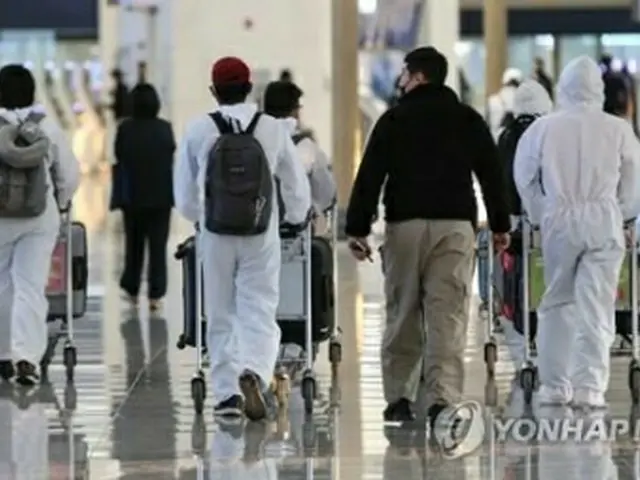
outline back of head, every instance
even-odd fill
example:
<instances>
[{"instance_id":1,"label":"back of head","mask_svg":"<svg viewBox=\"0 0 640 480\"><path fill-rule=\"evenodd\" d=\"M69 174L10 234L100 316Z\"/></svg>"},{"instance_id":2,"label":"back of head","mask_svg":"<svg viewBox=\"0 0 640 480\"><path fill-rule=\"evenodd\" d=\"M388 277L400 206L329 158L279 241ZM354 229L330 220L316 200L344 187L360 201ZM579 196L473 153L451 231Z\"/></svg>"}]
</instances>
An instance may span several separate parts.
<instances>
[{"instance_id":1,"label":"back of head","mask_svg":"<svg viewBox=\"0 0 640 480\"><path fill-rule=\"evenodd\" d=\"M601 71L596 62L587 56L580 56L571 61L564 69L561 74L558 82L557 93L558 105L563 108L580 106L584 106L602 108L605 99L604 90L604 83L602 77Z\"/></svg>"},{"instance_id":2,"label":"back of head","mask_svg":"<svg viewBox=\"0 0 640 480\"><path fill-rule=\"evenodd\" d=\"M603 74L604 92L604 111L611 114L619 116L626 116L628 112L629 103L631 99L631 87L628 80L623 72L616 72L610 71Z\"/></svg>"},{"instance_id":3,"label":"back of head","mask_svg":"<svg viewBox=\"0 0 640 480\"><path fill-rule=\"evenodd\" d=\"M543 115L550 112L552 108L552 101L546 89L538 82L534 80L525 80L516 90L514 98L514 115L517 117L523 115Z\"/></svg>"},{"instance_id":4,"label":"back of head","mask_svg":"<svg viewBox=\"0 0 640 480\"><path fill-rule=\"evenodd\" d=\"M410 52L405 56L404 61L406 69L412 74L421 73L429 84L440 86L444 86L448 73L448 62L445 56L433 47L419 47Z\"/></svg>"},{"instance_id":5,"label":"back of head","mask_svg":"<svg viewBox=\"0 0 640 480\"><path fill-rule=\"evenodd\" d=\"M251 76L250 69L244 61L236 57L223 57L214 63L211 72L212 90L218 102L223 105L231 105L245 102L252 89Z\"/></svg>"},{"instance_id":6,"label":"back of head","mask_svg":"<svg viewBox=\"0 0 640 480\"><path fill-rule=\"evenodd\" d=\"M34 104L35 98L35 81L33 76L29 70L23 66L18 64L11 64L0 69L0 107L5 109L12 110L30 107Z\"/></svg>"},{"instance_id":7,"label":"back of head","mask_svg":"<svg viewBox=\"0 0 640 480\"><path fill-rule=\"evenodd\" d=\"M303 91L291 81L276 81L268 84L265 90L263 100L265 114L266 113L277 118L284 118L290 116L296 109L300 108L300 100L303 95Z\"/></svg>"},{"instance_id":8,"label":"back of head","mask_svg":"<svg viewBox=\"0 0 640 480\"><path fill-rule=\"evenodd\" d=\"M521 84L523 80L523 76L522 72L518 69L514 68L507 68L504 72L502 78L502 82L503 86L517 87Z\"/></svg>"},{"instance_id":9,"label":"back of head","mask_svg":"<svg viewBox=\"0 0 640 480\"><path fill-rule=\"evenodd\" d=\"M161 108L161 104L158 93L152 85L144 83L142 83L135 86L131 93L131 98L132 118L156 118L158 115Z\"/></svg>"}]
</instances>

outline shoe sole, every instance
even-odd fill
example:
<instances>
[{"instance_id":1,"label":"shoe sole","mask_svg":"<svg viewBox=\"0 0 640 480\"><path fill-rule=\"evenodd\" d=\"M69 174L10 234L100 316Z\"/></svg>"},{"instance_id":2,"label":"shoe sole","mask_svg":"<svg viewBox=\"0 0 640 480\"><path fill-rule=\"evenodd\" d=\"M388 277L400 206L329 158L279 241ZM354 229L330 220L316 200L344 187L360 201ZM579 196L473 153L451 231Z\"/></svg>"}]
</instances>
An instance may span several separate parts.
<instances>
[{"instance_id":1,"label":"shoe sole","mask_svg":"<svg viewBox=\"0 0 640 480\"><path fill-rule=\"evenodd\" d=\"M15 381L17 384L23 387L34 387L38 382L38 380L30 377L24 376L18 376Z\"/></svg>"},{"instance_id":2,"label":"shoe sole","mask_svg":"<svg viewBox=\"0 0 640 480\"><path fill-rule=\"evenodd\" d=\"M245 403L244 408L244 412L248 419L252 421L259 421L265 419L267 415L267 408L265 399L258 380L254 375L246 374L241 377L239 381L239 385L244 397Z\"/></svg>"}]
</instances>

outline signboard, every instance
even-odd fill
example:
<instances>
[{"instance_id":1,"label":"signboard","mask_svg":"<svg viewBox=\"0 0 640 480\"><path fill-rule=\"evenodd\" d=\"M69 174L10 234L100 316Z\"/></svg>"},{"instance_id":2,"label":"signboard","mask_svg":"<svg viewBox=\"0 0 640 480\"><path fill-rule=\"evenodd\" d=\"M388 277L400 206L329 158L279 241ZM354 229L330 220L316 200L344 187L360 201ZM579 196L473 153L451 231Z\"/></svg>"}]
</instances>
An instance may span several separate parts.
<instances>
[{"instance_id":1,"label":"signboard","mask_svg":"<svg viewBox=\"0 0 640 480\"><path fill-rule=\"evenodd\" d=\"M420 24L425 0L378 0L374 11L368 10L361 10L359 17L359 42L361 48L370 48L374 47L388 49L411 50L417 45Z\"/></svg>"},{"instance_id":2,"label":"signboard","mask_svg":"<svg viewBox=\"0 0 640 480\"><path fill-rule=\"evenodd\" d=\"M0 0L0 29L46 29L78 36L88 36L97 32L98 20L98 1L94 0Z\"/></svg>"}]
</instances>

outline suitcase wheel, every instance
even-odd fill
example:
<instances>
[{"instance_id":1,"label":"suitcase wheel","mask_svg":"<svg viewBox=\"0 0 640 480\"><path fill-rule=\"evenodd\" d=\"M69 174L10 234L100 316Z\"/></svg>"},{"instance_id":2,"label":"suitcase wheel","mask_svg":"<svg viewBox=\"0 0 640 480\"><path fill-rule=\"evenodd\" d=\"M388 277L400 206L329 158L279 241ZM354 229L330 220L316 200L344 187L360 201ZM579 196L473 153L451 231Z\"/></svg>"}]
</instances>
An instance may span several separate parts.
<instances>
[{"instance_id":1,"label":"suitcase wheel","mask_svg":"<svg viewBox=\"0 0 640 480\"><path fill-rule=\"evenodd\" d=\"M302 395L304 400L305 412L308 416L313 414L314 403L316 398L316 381L313 375L310 371L305 372L301 383L301 387Z\"/></svg>"},{"instance_id":2,"label":"suitcase wheel","mask_svg":"<svg viewBox=\"0 0 640 480\"><path fill-rule=\"evenodd\" d=\"M640 402L640 365L636 359L633 359L630 364L629 371L629 386L633 405L638 405Z\"/></svg>"},{"instance_id":3,"label":"suitcase wheel","mask_svg":"<svg viewBox=\"0 0 640 480\"><path fill-rule=\"evenodd\" d=\"M538 373L536 368L531 364L529 364L521 370L520 375L520 384L524 394L525 405L531 405L532 400L534 391L536 390L538 378L537 377Z\"/></svg>"},{"instance_id":4,"label":"suitcase wheel","mask_svg":"<svg viewBox=\"0 0 640 480\"><path fill-rule=\"evenodd\" d=\"M75 367L77 363L77 352L75 346L71 345L66 345L63 352L63 363L65 367L66 373L66 378L68 383L72 383L74 381Z\"/></svg>"},{"instance_id":5,"label":"suitcase wheel","mask_svg":"<svg viewBox=\"0 0 640 480\"><path fill-rule=\"evenodd\" d=\"M488 378L491 379L495 377L495 369L498 358L498 354L497 345L495 338L491 338L485 345L484 350L484 358L486 366L487 374Z\"/></svg>"},{"instance_id":6,"label":"suitcase wheel","mask_svg":"<svg viewBox=\"0 0 640 480\"><path fill-rule=\"evenodd\" d=\"M197 415L201 415L204 410L204 404L206 396L206 386L202 372L199 372L199 374L191 380L191 393L192 399L194 403L194 410Z\"/></svg>"}]
</instances>

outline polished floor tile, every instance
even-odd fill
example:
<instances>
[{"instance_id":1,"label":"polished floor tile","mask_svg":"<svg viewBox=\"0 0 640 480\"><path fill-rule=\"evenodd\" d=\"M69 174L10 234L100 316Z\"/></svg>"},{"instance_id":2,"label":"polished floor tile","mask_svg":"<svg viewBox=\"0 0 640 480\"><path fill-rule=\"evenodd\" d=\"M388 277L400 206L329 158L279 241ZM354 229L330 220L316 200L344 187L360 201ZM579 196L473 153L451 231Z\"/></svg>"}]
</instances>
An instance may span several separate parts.
<instances>
[{"instance_id":1,"label":"polished floor tile","mask_svg":"<svg viewBox=\"0 0 640 480\"><path fill-rule=\"evenodd\" d=\"M182 324L179 264L170 260L170 289L162 315L150 316L144 303L137 312L130 312L121 301L116 279L122 262L122 243L118 215L106 213L106 178L100 174L86 178L76 206L76 217L88 224L91 269L88 314L74 323L79 362L73 385L66 384L64 369L60 362L60 347L46 383L30 394L7 388L0 391L0 479L253 479L303 480L307 479L386 480L398 478L416 479L541 479L640 479L640 450L629 440L595 444L532 445L498 441L487 433L478 451L462 459L446 460L429 448L424 428L404 429L382 425L381 414L384 404L380 374L380 341L384 319L380 263L356 265L342 245L338 246L340 287L337 302L343 342L343 357L338 379L332 379L326 346L321 349L315 369L321 390L313 418L305 418L299 389L293 388L288 411L270 425L251 424L235 429L214 424L210 403L202 419L195 419L189 384L196 368L194 352L175 348ZM487 391L483 359L483 321L473 317L469 332L466 387L469 397L484 402ZM505 417L516 413L521 392L513 388L514 367L507 348L501 343L495 384L499 404L484 413ZM628 418L631 412L627 381L628 358L615 358L610 395L612 417ZM171 239L171 249L190 232L176 219Z\"/></svg>"}]
</instances>

